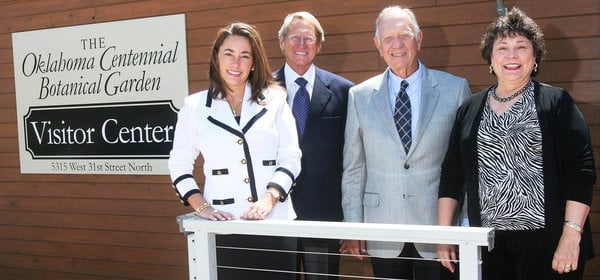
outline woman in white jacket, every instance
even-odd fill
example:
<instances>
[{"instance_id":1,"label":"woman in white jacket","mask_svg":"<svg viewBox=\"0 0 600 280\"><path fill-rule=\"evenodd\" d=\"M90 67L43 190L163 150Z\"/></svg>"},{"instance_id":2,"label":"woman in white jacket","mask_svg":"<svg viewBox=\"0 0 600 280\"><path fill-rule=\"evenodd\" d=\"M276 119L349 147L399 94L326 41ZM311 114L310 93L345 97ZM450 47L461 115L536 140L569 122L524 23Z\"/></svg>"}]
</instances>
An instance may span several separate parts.
<instances>
[{"instance_id":1,"label":"woman in white jacket","mask_svg":"<svg viewBox=\"0 0 600 280\"><path fill-rule=\"evenodd\" d=\"M192 207L198 217L211 220L247 219L251 220L272 219L296 219L291 200L286 199L293 182L300 171L300 152L294 118L286 102L286 91L274 83L260 35L252 26L242 23L233 23L219 30L211 52L210 67L210 89L187 96L179 113L172 150L168 161L173 186L184 203ZM219 266L224 266L295 271L295 256L291 254L256 251L245 251L217 248L217 261ZM238 235L217 236L217 246L246 247L294 251L295 239L287 237L274 237ZM296 279L294 274L257 272L252 270L242 270L218 268L219 279ZM204 159L204 173L205 177L204 192L200 191L192 175L195 161L201 153Z\"/></svg>"}]
</instances>

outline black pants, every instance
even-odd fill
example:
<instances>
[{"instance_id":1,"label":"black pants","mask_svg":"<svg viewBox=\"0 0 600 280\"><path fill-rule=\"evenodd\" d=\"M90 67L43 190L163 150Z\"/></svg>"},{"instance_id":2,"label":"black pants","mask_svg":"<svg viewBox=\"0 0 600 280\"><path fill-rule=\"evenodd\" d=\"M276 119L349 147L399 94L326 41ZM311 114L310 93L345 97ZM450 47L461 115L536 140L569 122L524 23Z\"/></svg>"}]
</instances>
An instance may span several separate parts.
<instances>
[{"instance_id":1,"label":"black pants","mask_svg":"<svg viewBox=\"0 0 600 280\"><path fill-rule=\"evenodd\" d=\"M580 259L577 270L569 273L560 275L556 272L552 270L552 261L555 248L557 244L550 244L546 237L546 233L544 229L537 230L509 231L495 231L494 249L490 252L484 250L482 255L483 259L483 278L486 280L498 280L502 279L527 280L578 279L582 279L584 270L584 262Z\"/></svg>"},{"instance_id":2,"label":"black pants","mask_svg":"<svg viewBox=\"0 0 600 280\"><path fill-rule=\"evenodd\" d=\"M338 280L340 258L339 253L339 240L308 238L298 238L298 251L303 252L298 254L298 267L303 266L304 276L302 277L306 280ZM297 279L302 279L301 275L299 274Z\"/></svg>"},{"instance_id":3,"label":"black pants","mask_svg":"<svg viewBox=\"0 0 600 280\"><path fill-rule=\"evenodd\" d=\"M442 279L442 265L437 261L418 259L411 259L414 258L422 258L417 252L413 243L406 243L400 255L396 258L371 258L373 268L374 276L380 278L403 279L413 279L422 280L438 280Z\"/></svg>"},{"instance_id":4,"label":"black pants","mask_svg":"<svg viewBox=\"0 0 600 280\"><path fill-rule=\"evenodd\" d=\"M216 235L217 254L218 280L296 280L296 253L295 253L297 242L296 238L288 237L266 236L238 235ZM243 250L234 248L252 248L260 250ZM280 250L288 252L276 252L267 250ZM275 270L276 272L259 270ZM223 247L235 247L233 248L221 248ZM222 266L231 267L226 268Z\"/></svg>"}]
</instances>

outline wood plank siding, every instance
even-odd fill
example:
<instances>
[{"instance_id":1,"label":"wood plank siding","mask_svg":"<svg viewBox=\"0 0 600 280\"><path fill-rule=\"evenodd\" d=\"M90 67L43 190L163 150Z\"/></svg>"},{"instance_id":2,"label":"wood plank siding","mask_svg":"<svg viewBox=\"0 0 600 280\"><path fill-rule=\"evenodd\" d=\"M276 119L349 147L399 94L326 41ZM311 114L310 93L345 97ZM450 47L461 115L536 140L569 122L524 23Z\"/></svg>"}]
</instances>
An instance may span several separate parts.
<instances>
[{"instance_id":1,"label":"wood plank siding","mask_svg":"<svg viewBox=\"0 0 600 280\"><path fill-rule=\"evenodd\" d=\"M429 67L444 70L468 79L474 92L492 84L494 80L479 53L479 40L487 25L497 16L495 0L408 0L404 1L324 0L256 0L252 1L220 0L187 1L173 0L0 0L0 280L41 279L82 280L131 279L186 279L188 274L186 240L179 231L175 216L191 211L181 205L172 190L168 176L126 175L77 175L21 174L19 164L16 104L11 34L15 32L181 13L186 15L189 93L204 89L207 85L208 53L217 29L233 21L243 21L256 25L264 39L273 70L280 67L284 59L277 42L277 32L285 15L291 12L305 10L315 14L325 29L326 41L316 61L319 66L342 75L357 83L383 71L386 67L373 46L374 22L379 11L386 6L402 4L413 8L424 33L422 60ZM540 68L538 80L566 88L572 95L587 119L591 132L599 174L600 159L600 0L520 0L504 2L507 7L518 6L527 12L544 30L549 53ZM591 215L596 251L600 255L600 183L596 183ZM588 262L585 279L600 279L600 257ZM370 270L362 263L345 260L343 270L369 274Z\"/></svg>"}]
</instances>

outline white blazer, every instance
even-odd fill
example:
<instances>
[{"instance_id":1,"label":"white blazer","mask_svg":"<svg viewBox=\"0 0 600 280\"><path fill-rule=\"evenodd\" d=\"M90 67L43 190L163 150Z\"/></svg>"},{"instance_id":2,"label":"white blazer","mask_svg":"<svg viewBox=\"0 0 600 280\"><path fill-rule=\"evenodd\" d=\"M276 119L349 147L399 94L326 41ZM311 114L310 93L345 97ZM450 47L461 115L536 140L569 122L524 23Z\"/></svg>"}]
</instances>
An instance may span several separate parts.
<instances>
[{"instance_id":1,"label":"white blazer","mask_svg":"<svg viewBox=\"0 0 600 280\"><path fill-rule=\"evenodd\" d=\"M283 194L288 192L293 182L300 172L301 158L294 117L286 102L286 92L277 88L263 90L264 99L257 103L250 100L251 94L250 85L246 84L240 122L236 122L229 105L225 99L210 97L207 90L187 96L178 116L172 150L168 162L171 178L178 193L184 202L191 194L199 192L198 185L192 176L194 163L200 153L204 158L204 174L206 178L203 196L215 209L229 212L239 218L251 201L255 201L265 193L268 185L276 186ZM290 198L277 204L267 219L296 219Z\"/></svg>"}]
</instances>

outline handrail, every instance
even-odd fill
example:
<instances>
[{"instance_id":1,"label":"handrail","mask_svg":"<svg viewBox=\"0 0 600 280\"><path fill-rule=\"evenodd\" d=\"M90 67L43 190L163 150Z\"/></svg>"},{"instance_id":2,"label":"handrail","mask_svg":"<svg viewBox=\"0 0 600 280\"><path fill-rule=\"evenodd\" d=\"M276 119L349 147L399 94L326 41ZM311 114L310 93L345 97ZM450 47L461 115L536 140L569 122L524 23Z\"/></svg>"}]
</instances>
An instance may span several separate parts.
<instances>
[{"instance_id":1,"label":"handrail","mask_svg":"<svg viewBox=\"0 0 600 280\"><path fill-rule=\"evenodd\" d=\"M196 279L217 280L215 241L215 234L240 234L274 236L284 236L314 238L400 242L408 242L432 244L454 244L459 246L460 264L461 264L460 275L461 279L481 279L481 248L486 246L491 250L493 246L494 232L492 228L421 225L384 224L370 223L328 222L302 221L272 220L253 221L237 220L222 222L210 221L198 218L191 213L177 217L181 232L187 233L188 243L188 252L190 279Z\"/></svg>"}]
</instances>

